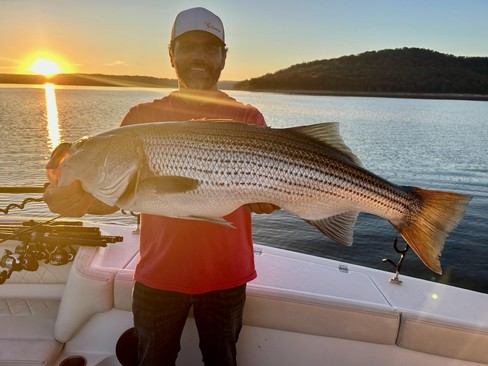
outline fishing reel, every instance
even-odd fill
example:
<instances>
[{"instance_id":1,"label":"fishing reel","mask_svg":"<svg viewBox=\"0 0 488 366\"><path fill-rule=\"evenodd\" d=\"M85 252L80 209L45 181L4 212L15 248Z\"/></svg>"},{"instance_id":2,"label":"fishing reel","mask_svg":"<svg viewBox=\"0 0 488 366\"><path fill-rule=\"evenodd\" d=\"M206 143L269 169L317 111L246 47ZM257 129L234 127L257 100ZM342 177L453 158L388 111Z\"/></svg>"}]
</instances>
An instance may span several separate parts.
<instances>
[{"instance_id":1,"label":"fishing reel","mask_svg":"<svg viewBox=\"0 0 488 366\"><path fill-rule=\"evenodd\" d=\"M123 237L119 236L109 236L101 235L101 230L97 227L83 227L83 222L58 222L54 224L48 225L44 223L38 223L31 220L18 225L0 225L0 235L5 237L0 243L6 240L19 240L20 244L16 246L14 252L5 248L3 256L0 259L0 267L6 268L0 272L0 284L3 284L15 272L24 270L33 272L38 270L41 262L50 265L58 266L65 265L74 260L76 252L72 245L81 246L90 246L105 247L109 243L114 243L123 241Z\"/></svg>"},{"instance_id":2,"label":"fishing reel","mask_svg":"<svg viewBox=\"0 0 488 366\"><path fill-rule=\"evenodd\" d=\"M41 261L48 265L60 266L65 265L74 260L76 252L70 244L63 247L50 245L50 244L22 242L15 248L15 252L6 249L3 256L0 259L0 267L6 268L0 272L0 284L3 284L11 276L13 272L18 272L23 270L33 272L38 271Z\"/></svg>"}]
</instances>

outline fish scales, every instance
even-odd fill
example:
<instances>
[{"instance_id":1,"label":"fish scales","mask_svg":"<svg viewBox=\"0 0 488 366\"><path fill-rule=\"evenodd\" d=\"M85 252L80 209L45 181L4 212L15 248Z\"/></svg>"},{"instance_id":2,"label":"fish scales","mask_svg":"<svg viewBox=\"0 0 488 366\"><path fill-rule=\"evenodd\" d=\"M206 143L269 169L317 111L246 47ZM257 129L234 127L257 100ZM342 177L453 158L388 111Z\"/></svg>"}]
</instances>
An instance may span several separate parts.
<instances>
[{"instance_id":1,"label":"fish scales","mask_svg":"<svg viewBox=\"0 0 488 366\"><path fill-rule=\"evenodd\" d=\"M434 271L441 273L439 258L447 236L461 220L470 197L462 194L395 185L361 167L359 160L342 141L336 123L328 123L283 129L267 128L232 122L216 121L191 121L174 123L151 123L123 127L55 149L48 165L50 180L64 186L76 179L80 180L84 189L103 202L129 210L179 218L204 220L229 226L223 217L242 205L257 202L272 203L302 218L339 243L351 246L353 228L359 212L367 212L385 218L393 225L426 265Z\"/></svg>"},{"instance_id":2,"label":"fish scales","mask_svg":"<svg viewBox=\"0 0 488 366\"><path fill-rule=\"evenodd\" d=\"M149 168L157 175L182 175L200 180L202 190L214 187L227 187L229 196L233 192L235 197L242 198L242 191L231 191L237 187L246 190L250 200L264 199L266 195L273 194L278 201L281 194L288 200L294 201L307 197L315 200L320 194L343 199L352 194L363 198L370 197L373 192L379 197L375 199L378 205L402 213L408 201L391 203L398 197L388 185L380 186L381 180L375 179L363 171L359 172L329 158L321 152L321 145L307 140L308 144L303 145L303 136L291 133L284 133L280 135L264 133L260 129L241 135L235 133L235 129L226 129L219 125L219 129L203 128L187 129L155 137L148 137L144 145L147 153L158 152L158 156L150 156L148 160L155 164ZM308 217L312 219L321 215L320 211ZM302 146L301 151L295 146ZM232 146L232 154L228 153Z\"/></svg>"}]
</instances>

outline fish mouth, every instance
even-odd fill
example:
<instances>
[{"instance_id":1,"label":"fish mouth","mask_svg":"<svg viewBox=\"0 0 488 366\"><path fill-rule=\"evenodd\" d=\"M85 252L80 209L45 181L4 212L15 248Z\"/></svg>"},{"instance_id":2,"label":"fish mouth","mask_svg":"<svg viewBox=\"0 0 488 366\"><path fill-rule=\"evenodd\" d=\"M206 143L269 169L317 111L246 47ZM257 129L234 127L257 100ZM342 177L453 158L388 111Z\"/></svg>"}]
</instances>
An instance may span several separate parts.
<instances>
[{"instance_id":1,"label":"fish mouth","mask_svg":"<svg viewBox=\"0 0 488 366\"><path fill-rule=\"evenodd\" d=\"M49 162L46 165L46 169L54 169L58 168L65 159L70 155L70 151L72 144L70 143L64 142L66 143L62 143L55 148L51 154Z\"/></svg>"},{"instance_id":2,"label":"fish mouth","mask_svg":"<svg viewBox=\"0 0 488 366\"><path fill-rule=\"evenodd\" d=\"M61 174L61 170L60 167L64 161L70 156L70 152L72 144L64 142L66 143L62 143L55 148L52 153L49 161L46 165L46 173L47 177L52 184L57 184L58 181Z\"/></svg>"}]
</instances>

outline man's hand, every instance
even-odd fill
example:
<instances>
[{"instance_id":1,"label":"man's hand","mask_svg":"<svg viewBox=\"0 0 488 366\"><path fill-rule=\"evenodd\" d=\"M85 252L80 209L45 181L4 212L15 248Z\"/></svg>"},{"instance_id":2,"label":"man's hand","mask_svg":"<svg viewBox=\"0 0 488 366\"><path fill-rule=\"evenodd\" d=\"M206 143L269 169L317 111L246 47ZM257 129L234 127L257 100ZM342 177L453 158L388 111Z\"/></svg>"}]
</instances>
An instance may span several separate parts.
<instances>
[{"instance_id":1,"label":"man's hand","mask_svg":"<svg viewBox=\"0 0 488 366\"><path fill-rule=\"evenodd\" d=\"M92 195L81 188L81 183L77 180L67 186L57 186L50 184L46 189L43 196L44 201L52 212L68 217L80 217L88 213L91 214L107 214L115 212L119 209L118 208L107 205L98 200Z\"/></svg>"},{"instance_id":2,"label":"man's hand","mask_svg":"<svg viewBox=\"0 0 488 366\"><path fill-rule=\"evenodd\" d=\"M250 213L252 212L258 214L270 214L276 210L280 209L281 208L277 206L269 203L251 203L253 204L248 204L245 206L247 211Z\"/></svg>"}]
</instances>

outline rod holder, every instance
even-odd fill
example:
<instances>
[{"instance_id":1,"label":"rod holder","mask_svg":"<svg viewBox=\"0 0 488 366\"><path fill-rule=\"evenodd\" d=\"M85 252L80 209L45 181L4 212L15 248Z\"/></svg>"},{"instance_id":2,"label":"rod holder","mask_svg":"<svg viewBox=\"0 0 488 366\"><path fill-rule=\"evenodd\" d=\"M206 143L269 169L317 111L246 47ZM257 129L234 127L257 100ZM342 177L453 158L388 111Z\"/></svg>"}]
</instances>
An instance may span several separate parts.
<instances>
[{"instance_id":1,"label":"rod holder","mask_svg":"<svg viewBox=\"0 0 488 366\"><path fill-rule=\"evenodd\" d=\"M396 263L390 259L387 258L382 260L383 263L387 263L392 265L394 267L395 271L395 276L390 279L390 283L400 285L403 283L402 282L399 278L400 273L403 262L408 251L410 247L409 247L407 243L404 249L400 249L398 246L398 239L395 237L393 240L393 247L396 252L400 254L400 257L397 263Z\"/></svg>"}]
</instances>

